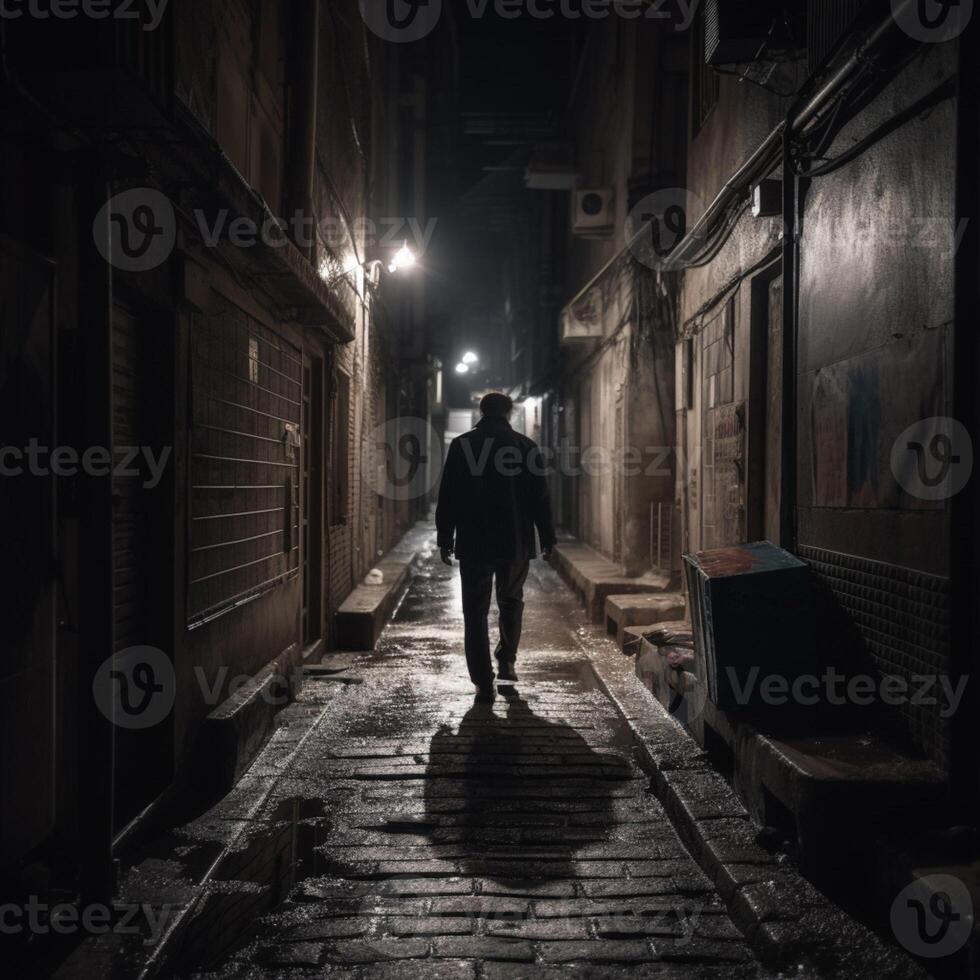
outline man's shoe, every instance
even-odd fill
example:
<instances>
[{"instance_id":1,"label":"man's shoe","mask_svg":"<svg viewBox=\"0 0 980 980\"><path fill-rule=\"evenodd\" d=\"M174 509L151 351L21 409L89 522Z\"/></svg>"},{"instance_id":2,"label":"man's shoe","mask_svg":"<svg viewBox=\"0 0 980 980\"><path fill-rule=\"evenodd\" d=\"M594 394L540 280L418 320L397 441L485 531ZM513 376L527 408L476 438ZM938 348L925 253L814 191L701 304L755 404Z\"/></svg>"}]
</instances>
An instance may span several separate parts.
<instances>
[{"instance_id":1,"label":"man's shoe","mask_svg":"<svg viewBox=\"0 0 980 980\"><path fill-rule=\"evenodd\" d=\"M484 687L477 687L477 692L475 698L475 704L494 704L496 693L492 683L488 686Z\"/></svg>"},{"instance_id":2,"label":"man's shoe","mask_svg":"<svg viewBox=\"0 0 980 980\"><path fill-rule=\"evenodd\" d=\"M515 684L519 681L513 663L500 663L498 668L497 677L498 683Z\"/></svg>"}]
</instances>

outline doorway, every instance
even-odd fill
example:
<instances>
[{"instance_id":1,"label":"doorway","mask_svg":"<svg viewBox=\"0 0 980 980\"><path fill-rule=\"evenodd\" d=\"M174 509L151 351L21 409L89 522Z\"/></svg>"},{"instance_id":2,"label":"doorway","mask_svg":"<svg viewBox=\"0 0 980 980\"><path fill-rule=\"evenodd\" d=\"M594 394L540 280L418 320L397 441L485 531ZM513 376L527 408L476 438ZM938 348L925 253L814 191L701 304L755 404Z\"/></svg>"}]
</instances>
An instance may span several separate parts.
<instances>
[{"instance_id":1,"label":"doorway","mask_svg":"<svg viewBox=\"0 0 980 980\"><path fill-rule=\"evenodd\" d=\"M59 663L56 658L57 596L53 570L58 549L57 509L59 504L56 480L33 474L24 461L24 449L34 440L42 446L58 446L55 376L57 353L55 303L56 269L54 263L7 236L0 236L0 416L4 430L4 451L0 459L0 523L3 527L4 583L0 605L3 614L4 655L0 664L0 724L5 752L0 762L0 790L4 803L0 817L0 859L4 868L15 867L56 828L58 793L66 793L61 781L70 777L61 754L63 735L57 727L56 702Z\"/></svg>"},{"instance_id":2,"label":"doorway","mask_svg":"<svg viewBox=\"0 0 980 980\"><path fill-rule=\"evenodd\" d=\"M735 378L736 296L724 304L720 313L704 327L700 335L701 391L701 548L707 550L724 547L743 541L745 536L744 459L745 405L736 399Z\"/></svg>"},{"instance_id":3,"label":"doorway","mask_svg":"<svg viewBox=\"0 0 980 980\"><path fill-rule=\"evenodd\" d=\"M168 335L155 314L143 313L117 302L112 310L112 437L114 465L111 478L112 500L113 649L117 659L144 648L154 648L171 657L168 623L172 608L169 528L173 526L171 469L167 467L155 475L150 472L143 446L153 450L153 459L167 460L166 447L172 444L169 419L172 401L165 392L170 388ZM115 837L166 789L171 779L173 764L173 714L164 722L145 727L113 726L113 825Z\"/></svg>"},{"instance_id":4,"label":"doorway","mask_svg":"<svg viewBox=\"0 0 980 980\"><path fill-rule=\"evenodd\" d=\"M304 648L308 648L323 638L322 598L323 594L323 465L324 441L323 359L305 354L303 360L302 473L303 499L302 528L302 575L303 587L302 632Z\"/></svg>"},{"instance_id":5,"label":"doorway","mask_svg":"<svg viewBox=\"0 0 980 980\"><path fill-rule=\"evenodd\" d=\"M749 537L753 540L764 539L776 545L780 544L780 520L782 461L783 282L781 261L777 260L752 281L751 305L749 441Z\"/></svg>"}]
</instances>

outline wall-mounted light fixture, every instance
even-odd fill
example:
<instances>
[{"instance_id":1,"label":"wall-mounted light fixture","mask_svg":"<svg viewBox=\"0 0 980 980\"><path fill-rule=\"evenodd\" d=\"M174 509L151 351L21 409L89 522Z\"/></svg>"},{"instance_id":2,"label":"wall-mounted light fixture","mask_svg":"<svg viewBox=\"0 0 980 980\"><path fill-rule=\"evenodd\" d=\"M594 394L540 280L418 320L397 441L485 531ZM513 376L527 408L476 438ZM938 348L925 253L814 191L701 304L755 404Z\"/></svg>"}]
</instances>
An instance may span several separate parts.
<instances>
[{"instance_id":1,"label":"wall-mounted light fixture","mask_svg":"<svg viewBox=\"0 0 980 980\"><path fill-rule=\"evenodd\" d=\"M341 280L350 276L359 268L364 268L370 282L376 285L380 280L380 270L385 267L391 274L407 272L417 264L417 257L406 241L387 263L378 259L361 262L353 255L349 255L344 264L343 270L328 281L328 285L332 286Z\"/></svg>"}]
</instances>

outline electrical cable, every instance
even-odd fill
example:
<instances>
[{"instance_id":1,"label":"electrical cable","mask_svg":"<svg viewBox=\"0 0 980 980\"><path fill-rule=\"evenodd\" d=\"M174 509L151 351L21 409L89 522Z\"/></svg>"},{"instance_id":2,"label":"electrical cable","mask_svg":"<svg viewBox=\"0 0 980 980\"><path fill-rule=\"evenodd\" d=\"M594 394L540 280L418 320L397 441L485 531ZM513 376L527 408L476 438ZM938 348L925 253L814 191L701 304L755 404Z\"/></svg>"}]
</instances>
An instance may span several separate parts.
<instances>
[{"instance_id":1,"label":"electrical cable","mask_svg":"<svg viewBox=\"0 0 980 980\"><path fill-rule=\"evenodd\" d=\"M751 78L748 74L740 72L736 70L717 67L713 67L714 71L720 74L732 75L741 81L746 82L780 98L794 98L799 94L800 87L793 91L786 92L780 91L764 83Z\"/></svg>"},{"instance_id":2,"label":"electrical cable","mask_svg":"<svg viewBox=\"0 0 980 980\"><path fill-rule=\"evenodd\" d=\"M805 172L797 173L798 177L808 179L827 175L846 165L888 135L926 110L956 94L956 77L950 77L925 96L898 113L885 123L878 127L838 156L822 165Z\"/></svg>"},{"instance_id":3,"label":"electrical cable","mask_svg":"<svg viewBox=\"0 0 980 980\"><path fill-rule=\"evenodd\" d=\"M734 208L730 219L725 230L725 234L707 250L694 256L687 264L690 267L702 267L712 261L721 251L730 238L731 234L741 217L747 209L750 202L746 199Z\"/></svg>"},{"instance_id":4,"label":"electrical cable","mask_svg":"<svg viewBox=\"0 0 980 980\"><path fill-rule=\"evenodd\" d=\"M921 49L916 48L898 61L887 65L882 65L870 60L863 60L850 90L839 99L830 119L820 125L819 144L807 151L805 139L799 140L797 157L821 161L820 165L831 162L823 158L823 154L844 126L868 106L878 95L882 89L882 75L887 73L891 78L921 54ZM794 166L793 173L798 177L807 177L809 173ZM849 118L837 126L837 121L845 110ZM806 139L813 139L815 134L808 134Z\"/></svg>"},{"instance_id":5,"label":"electrical cable","mask_svg":"<svg viewBox=\"0 0 980 980\"><path fill-rule=\"evenodd\" d=\"M711 298L703 304L686 320L684 324L692 324L699 320L703 320L713 309L730 298L731 294L742 282L753 277L758 271L769 266L778 261L778 257L774 257L773 252L769 251L760 259L747 269L737 273ZM699 333L700 328L692 333ZM682 327L682 334L686 334Z\"/></svg>"},{"instance_id":6,"label":"electrical cable","mask_svg":"<svg viewBox=\"0 0 980 980\"><path fill-rule=\"evenodd\" d=\"M820 158L829 146L838 130L836 124L848 100L842 97L838 99L830 116L826 123L821 128L816 147L811 151L811 155L815 158Z\"/></svg>"},{"instance_id":7,"label":"electrical cable","mask_svg":"<svg viewBox=\"0 0 980 980\"><path fill-rule=\"evenodd\" d=\"M727 74L737 77L740 81L747 82L758 87L763 90L780 98L794 98L799 92L802 85L790 92L782 92L735 69L728 69L712 66L713 70L721 74ZM780 17L774 16L766 36L749 62L754 63L759 61L763 53L770 43ZM791 38L795 41L787 13L784 8L783 13L785 25ZM774 67L779 61L771 59Z\"/></svg>"}]
</instances>

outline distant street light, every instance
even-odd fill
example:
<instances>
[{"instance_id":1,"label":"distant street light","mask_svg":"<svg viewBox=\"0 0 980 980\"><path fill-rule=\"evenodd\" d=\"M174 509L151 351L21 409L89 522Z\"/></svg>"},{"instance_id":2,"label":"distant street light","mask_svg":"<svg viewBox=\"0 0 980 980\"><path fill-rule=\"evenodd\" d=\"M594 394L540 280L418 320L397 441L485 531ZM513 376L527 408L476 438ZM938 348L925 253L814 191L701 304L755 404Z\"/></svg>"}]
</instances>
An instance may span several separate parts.
<instances>
[{"instance_id":1,"label":"distant street light","mask_svg":"<svg viewBox=\"0 0 980 980\"><path fill-rule=\"evenodd\" d=\"M461 362L468 366L476 364L479 360L478 354L472 352L468 352L463 355Z\"/></svg>"},{"instance_id":2,"label":"distant street light","mask_svg":"<svg viewBox=\"0 0 980 980\"><path fill-rule=\"evenodd\" d=\"M461 375L465 375L470 372L470 368L468 364L463 362L459 362L461 363L457 364L455 370L457 374Z\"/></svg>"}]
</instances>

